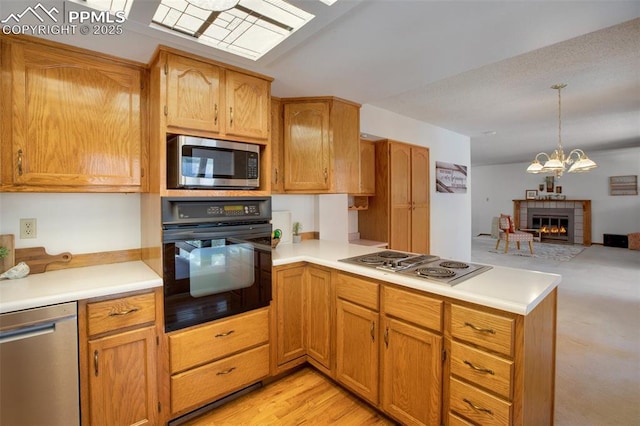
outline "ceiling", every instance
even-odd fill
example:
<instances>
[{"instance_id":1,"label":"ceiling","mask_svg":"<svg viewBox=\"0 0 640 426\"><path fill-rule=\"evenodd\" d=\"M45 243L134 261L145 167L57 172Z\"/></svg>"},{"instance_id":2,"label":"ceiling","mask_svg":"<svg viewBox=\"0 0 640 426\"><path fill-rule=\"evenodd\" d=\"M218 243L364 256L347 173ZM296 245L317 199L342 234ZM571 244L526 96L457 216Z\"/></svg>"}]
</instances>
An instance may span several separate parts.
<instances>
[{"instance_id":1,"label":"ceiling","mask_svg":"<svg viewBox=\"0 0 640 426\"><path fill-rule=\"evenodd\" d=\"M158 44L164 44L274 77L272 93L279 97L331 95L374 106L470 136L472 165L482 165L531 161L537 152L554 150L558 140L558 93L550 88L553 84L567 83L562 92L562 138L565 149L582 148L588 153L599 150L640 146L640 1L512 1L340 0L330 7L317 0L291 0L295 5L315 14L316 18L256 62L215 50L148 26L157 6L158 0L135 0L121 36L48 35L49 39L147 63ZM0 19L34 4L35 0L1 0ZM63 0L41 0L42 5L62 5ZM81 6L66 2L62 7L77 8Z\"/></svg>"}]
</instances>

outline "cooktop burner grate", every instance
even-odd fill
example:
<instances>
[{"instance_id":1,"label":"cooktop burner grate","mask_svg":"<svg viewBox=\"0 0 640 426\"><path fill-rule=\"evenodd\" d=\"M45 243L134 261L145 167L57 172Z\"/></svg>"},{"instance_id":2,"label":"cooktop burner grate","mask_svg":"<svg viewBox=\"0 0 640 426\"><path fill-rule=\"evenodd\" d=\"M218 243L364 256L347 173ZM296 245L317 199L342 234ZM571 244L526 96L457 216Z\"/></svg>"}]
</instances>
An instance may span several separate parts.
<instances>
[{"instance_id":1,"label":"cooktop burner grate","mask_svg":"<svg viewBox=\"0 0 640 426\"><path fill-rule=\"evenodd\" d=\"M469 268L469 265L465 263L461 262L453 261L444 261L439 263L440 266L445 268L458 269L464 269Z\"/></svg>"},{"instance_id":2,"label":"cooktop burner grate","mask_svg":"<svg viewBox=\"0 0 640 426\"><path fill-rule=\"evenodd\" d=\"M381 252L375 254L377 255L375 256L387 259L402 259L410 257L409 254L397 252L389 251L385 251Z\"/></svg>"},{"instance_id":3,"label":"cooktop burner grate","mask_svg":"<svg viewBox=\"0 0 640 426\"><path fill-rule=\"evenodd\" d=\"M358 262L370 265L376 265L384 263L385 260L382 257L378 256L366 256L358 259Z\"/></svg>"},{"instance_id":4,"label":"cooktop burner grate","mask_svg":"<svg viewBox=\"0 0 640 426\"><path fill-rule=\"evenodd\" d=\"M450 278L456 275L456 272L446 268L438 267L422 267L424 268L419 268L415 271L418 275L426 277L437 278Z\"/></svg>"}]
</instances>

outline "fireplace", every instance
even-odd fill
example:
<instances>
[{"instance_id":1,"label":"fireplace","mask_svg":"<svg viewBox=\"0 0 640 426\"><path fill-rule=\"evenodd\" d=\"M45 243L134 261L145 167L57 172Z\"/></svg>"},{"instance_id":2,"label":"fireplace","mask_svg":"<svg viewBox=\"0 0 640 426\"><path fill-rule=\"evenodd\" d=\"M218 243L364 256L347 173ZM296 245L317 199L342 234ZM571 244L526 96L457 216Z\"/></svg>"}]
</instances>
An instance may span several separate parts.
<instances>
[{"instance_id":1,"label":"fireplace","mask_svg":"<svg viewBox=\"0 0 640 426\"><path fill-rule=\"evenodd\" d=\"M540 237L541 241L552 242L560 242L573 244L574 224L574 209L568 209L548 208L540 209L533 208L528 210L528 219L527 228L532 229L536 229L540 231Z\"/></svg>"},{"instance_id":2,"label":"fireplace","mask_svg":"<svg viewBox=\"0 0 640 426\"><path fill-rule=\"evenodd\" d=\"M546 238L547 241L565 242L571 244L584 244L586 247L591 245L591 200L513 200L514 204L514 224L517 229L529 228L530 229L539 229L544 223L542 219L548 216L557 217L564 220L564 216L568 216L566 226L563 222L559 224L564 226L567 232L566 239L563 235L560 240L560 232L549 232L549 235L541 235L541 238ZM534 227L533 220L533 213L539 216L544 216L540 220L540 225ZM562 228L558 227L558 231Z\"/></svg>"}]
</instances>

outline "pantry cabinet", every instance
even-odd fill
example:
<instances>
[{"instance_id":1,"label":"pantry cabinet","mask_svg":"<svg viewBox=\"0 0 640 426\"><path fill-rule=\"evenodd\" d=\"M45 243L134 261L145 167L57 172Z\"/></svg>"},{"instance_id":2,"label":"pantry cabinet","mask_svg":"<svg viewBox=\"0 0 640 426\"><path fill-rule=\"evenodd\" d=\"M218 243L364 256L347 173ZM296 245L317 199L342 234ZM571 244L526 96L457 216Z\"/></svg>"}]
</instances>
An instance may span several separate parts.
<instances>
[{"instance_id":1,"label":"pantry cabinet","mask_svg":"<svg viewBox=\"0 0 640 426\"><path fill-rule=\"evenodd\" d=\"M102 300L80 301L78 313L79 334L81 406L82 423L96 426L125 425L157 425L161 409L158 400L158 378L157 374L158 354L157 303L161 301L161 291L156 291L121 296Z\"/></svg>"},{"instance_id":2,"label":"pantry cabinet","mask_svg":"<svg viewBox=\"0 0 640 426\"><path fill-rule=\"evenodd\" d=\"M359 191L360 162L359 133L359 104L332 97L314 97L310 98L282 98L283 114L283 138L282 142L284 183L283 188L284 192L301 193L355 193Z\"/></svg>"},{"instance_id":3,"label":"pantry cabinet","mask_svg":"<svg viewBox=\"0 0 640 426\"><path fill-rule=\"evenodd\" d=\"M358 213L358 228L362 238L380 241L388 241L390 249L420 253L430 253L430 223L429 148L387 140L375 142L376 152L376 196L369 199L368 209Z\"/></svg>"},{"instance_id":4,"label":"pantry cabinet","mask_svg":"<svg viewBox=\"0 0 640 426\"><path fill-rule=\"evenodd\" d=\"M88 51L28 37L3 36L1 40L2 48L2 110L1 187L2 191L73 192L140 192L146 190L147 150L147 91L145 66Z\"/></svg>"}]
</instances>

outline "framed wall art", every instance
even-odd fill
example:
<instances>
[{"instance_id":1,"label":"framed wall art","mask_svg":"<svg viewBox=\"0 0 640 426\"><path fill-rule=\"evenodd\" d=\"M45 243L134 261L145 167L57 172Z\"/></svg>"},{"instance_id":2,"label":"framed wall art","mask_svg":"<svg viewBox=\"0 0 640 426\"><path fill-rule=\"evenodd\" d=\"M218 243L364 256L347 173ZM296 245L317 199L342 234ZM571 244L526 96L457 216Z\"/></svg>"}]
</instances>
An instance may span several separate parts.
<instances>
[{"instance_id":1,"label":"framed wall art","mask_svg":"<svg viewBox=\"0 0 640 426\"><path fill-rule=\"evenodd\" d=\"M436 161L436 191L443 193L466 193L467 189L467 166Z\"/></svg>"},{"instance_id":2,"label":"framed wall art","mask_svg":"<svg viewBox=\"0 0 640 426\"><path fill-rule=\"evenodd\" d=\"M554 176L548 176L545 178L546 184L546 191L549 192L554 192Z\"/></svg>"},{"instance_id":3,"label":"framed wall art","mask_svg":"<svg viewBox=\"0 0 640 426\"><path fill-rule=\"evenodd\" d=\"M529 200L533 200L537 198L538 192L538 190L526 190L525 193L525 199Z\"/></svg>"},{"instance_id":4,"label":"framed wall art","mask_svg":"<svg viewBox=\"0 0 640 426\"><path fill-rule=\"evenodd\" d=\"M610 195L638 195L637 175L628 175L624 176L611 176L609 179Z\"/></svg>"}]
</instances>

